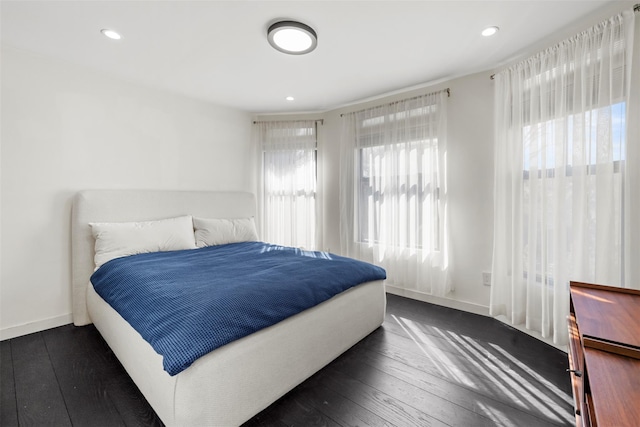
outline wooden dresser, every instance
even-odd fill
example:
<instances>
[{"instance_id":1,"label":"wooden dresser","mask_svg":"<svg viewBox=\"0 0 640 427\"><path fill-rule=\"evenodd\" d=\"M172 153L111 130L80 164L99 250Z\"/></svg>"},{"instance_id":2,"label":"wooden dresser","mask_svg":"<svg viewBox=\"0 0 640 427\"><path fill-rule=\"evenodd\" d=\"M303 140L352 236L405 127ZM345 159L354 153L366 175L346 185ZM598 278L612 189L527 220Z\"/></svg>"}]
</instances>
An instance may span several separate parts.
<instances>
[{"instance_id":1,"label":"wooden dresser","mask_svg":"<svg viewBox=\"0 0 640 427\"><path fill-rule=\"evenodd\" d=\"M576 425L581 426L613 426L617 427L630 426L640 426L640 291L574 282L570 283L571 300L569 322L569 358L576 414Z\"/></svg>"}]
</instances>

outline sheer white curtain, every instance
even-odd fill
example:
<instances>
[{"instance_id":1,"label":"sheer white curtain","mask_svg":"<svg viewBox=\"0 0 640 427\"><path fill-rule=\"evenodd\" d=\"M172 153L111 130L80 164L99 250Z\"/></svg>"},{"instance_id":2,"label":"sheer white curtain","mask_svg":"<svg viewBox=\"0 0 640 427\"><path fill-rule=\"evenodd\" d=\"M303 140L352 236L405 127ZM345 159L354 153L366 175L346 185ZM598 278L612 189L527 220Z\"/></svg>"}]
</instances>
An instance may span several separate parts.
<instances>
[{"instance_id":1,"label":"sheer white curtain","mask_svg":"<svg viewBox=\"0 0 640 427\"><path fill-rule=\"evenodd\" d=\"M447 198L446 179L446 111L447 91L442 91L344 115L341 143L340 199L341 215L341 253L382 266L387 270L387 283L396 287L443 296L449 289L448 266Z\"/></svg>"},{"instance_id":2,"label":"sheer white curtain","mask_svg":"<svg viewBox=\"0 0 640 427\"><path fill-rule=\"evenodd\" d=\"M261 230L264 241L287 246L299 247L311 250L316 249L317 234L316 217L316 121L271 121L255 123L261 151L261 172L259 199L261 214Z\"/></svg>"},{"instance_id":3,"label":"sheer white curtain","mask_svg":"<svg viewBox=\"0 0 640 427\"><path fill-rule=\"evenodd\" d=\"M496 75L495 83L496 117L494 243L490 310L492 315L504 315L514 324L522 324L561 345L567 342L566 316L569 310L568 281L573 280L625 287L625 264L632 261L631 254L624 250L625 191L627 167L640 167L627 162L626 124L629 119L627 112L634 24L634 14L629 11L620 14L590 29Z\"/></svg>"}]
</instances>

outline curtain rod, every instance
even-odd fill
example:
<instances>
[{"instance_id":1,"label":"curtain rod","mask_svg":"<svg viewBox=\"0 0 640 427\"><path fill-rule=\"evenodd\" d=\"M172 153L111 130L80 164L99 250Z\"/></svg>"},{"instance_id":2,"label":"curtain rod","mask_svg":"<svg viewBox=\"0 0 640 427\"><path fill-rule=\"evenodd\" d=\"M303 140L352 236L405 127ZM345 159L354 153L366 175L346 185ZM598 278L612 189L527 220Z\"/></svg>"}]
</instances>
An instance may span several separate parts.
<instances>
[{"instance_id":1,"label":"curtain rod","mask_svg":"<svg viewBox=\"0 0 640 427\"><path fill-rule=\"evenodd\" d=\"M288 122L307 122L312 121L318 123L320 123L320 125L323 125L324 121L324 119L313 119L309 120L269 120L255 121L251 122L254 124L263 123L267 123Z\"/></svg>"},{"instance_id":2,"label":"curtain rod","mask_svg":"<svg viewBox=\"0 0 640 427\"><path fill-rule=\"evenodd\" d=\"M389 106L402 102L404 102L414 100L427 95L436 94L441 92L445 92L447 93L447 97L451 97L451 93L450 88L447 88L440 91L433 92L428 94L420 95L409 98L404 99L372 107L371 108L376 108L380 106L385 106L383 105ZM341 118L342 117L346 114L358 113L361 112L365 111L370 108L366 108L367 109L358 110L348 113L339 114Z\"/></svg>"},{"instance_id":3,"label":"curtain rod","mask_svg":"<svg viewBox=\"0 0 640 427\"><path fill-rule=\"evenodd\" d=\"M636 13L640 12L640 3L633 5L633 11ZM490 80L494 80L496 74L491 74L490 76Z\"/></svg>"}]
</instances>

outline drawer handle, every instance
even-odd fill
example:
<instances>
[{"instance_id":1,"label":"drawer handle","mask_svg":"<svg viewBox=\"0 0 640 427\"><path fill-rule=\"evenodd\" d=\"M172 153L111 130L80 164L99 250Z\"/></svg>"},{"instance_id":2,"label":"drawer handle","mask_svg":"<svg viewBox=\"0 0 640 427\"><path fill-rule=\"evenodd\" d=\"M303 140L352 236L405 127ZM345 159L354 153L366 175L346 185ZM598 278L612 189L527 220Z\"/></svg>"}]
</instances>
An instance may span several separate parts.
<instances>
[{"instance_id":1,"label":"drawer handle","mask_svg":"<svg viewBox=\"0 0 640 427\"><path fill-rule=\"evenodd\" d=\"M576 375L574 376L580 377L582 376L582 372L578 370L566 369L566 372L572 372Z\"/></svg>"}]
</instances>

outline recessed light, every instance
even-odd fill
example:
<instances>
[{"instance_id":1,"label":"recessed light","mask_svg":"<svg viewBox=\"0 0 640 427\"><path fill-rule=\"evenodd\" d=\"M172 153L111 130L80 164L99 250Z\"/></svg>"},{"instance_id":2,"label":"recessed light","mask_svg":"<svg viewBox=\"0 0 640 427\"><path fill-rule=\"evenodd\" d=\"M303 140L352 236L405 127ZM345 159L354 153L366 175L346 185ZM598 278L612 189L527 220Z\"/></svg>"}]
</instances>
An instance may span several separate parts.
<instances>
[{"instance_id":1,"label":"recessed light","mask_svg":"<svg viewBox=\"0 0 640 427\"><path fill-rule=\"evenodd\" d=\"M285 99L288 101L294 101L295 98L292 96L287 96Z\"/></svg>"},{"instance_id":2,"label":"recessed light","mask_svg":"<svg viewBox=\"0 0 640 427\"><path fill-rule=\"evenodd\" d=\"M499 27L495 26L491 26L484 29L481 34L486 37L487 37L491 36L495 34L499 31Z\"/></svg>"},{"instance_id":3,"label":"recessed light","mask_svg":"<svg viewBox=\"0 0 640 427\"><path fill-rule=\"evenodd\" d=\"M111 39L115 40L119 40L122 38L120 34L113 30L107 29L102 29L101 32L103 35Z\"/></svg>"},{"instance_id":4,"label":"recessed light","mask_svg":"<svg viewBox=\"0 0 640 427\"><path fill-rule=\"evenodd\" d=\"M268 30L268 41L274 48L284 53L296 55L300 55L308 53L314 50L317 45L317 35L312 28L302 23L294 21L280 21L270 26Z\"/></svg>"}]
</instances>

